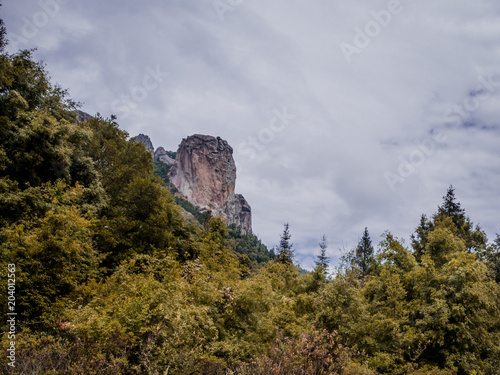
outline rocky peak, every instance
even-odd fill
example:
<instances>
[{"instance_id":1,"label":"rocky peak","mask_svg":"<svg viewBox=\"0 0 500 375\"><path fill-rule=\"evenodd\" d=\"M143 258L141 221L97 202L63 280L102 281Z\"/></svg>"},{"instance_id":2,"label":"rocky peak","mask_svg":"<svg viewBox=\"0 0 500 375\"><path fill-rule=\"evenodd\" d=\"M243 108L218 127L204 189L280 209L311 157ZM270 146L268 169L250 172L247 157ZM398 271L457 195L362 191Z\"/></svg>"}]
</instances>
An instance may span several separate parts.
<instances>
[{"instance_id":1,"label":"rocky peak","mask_svg":"<svg viewBox=\"0 0 500 375\"><path fill-rule=\"evenodd\" d=\"M227 225L236 224L244 232L251 231L251 208L243 196L234 194L236 175L236 166L232 155L234 150L227 142L219 137L197 134L182 140L176 155L175 163L169 173L170 181L191 203L207 211L211 211L213 216L220 216L224 218Z\"/></svg>"},{"instance_id":2,"label":"rocky peak","mask_svg":"<svg viewBox=\"0 0 500 375\"><path fill-rule=\"evenodd\" d=\"M163 147L158 147L154 153L154 160L156 161L160 161L167 164L172 165L174 164L174 159L169 156L166 151Z\"/></svg>"},{"instance_id":3,"label":"rocky peak","mask_svg":"<svg viewBox=\"0 0 500 375\"><path fill-rule=\"evenodd\" d=\"M143 143L147 151L154 152L154 148L150 138L146 135L144 134L140 134L134 138L137 143Z\"/></svg>"},{"instance_id":4,"label":"rocky peak","mask_svg":"<svg viewBox=\"0 0 500 375\"><path fill-rule=\"evenodd\" d=\"M76 116L76 123L85 122L93 117L89 114L80 110L75 110L74 112Z\"/></svg>"}]
</instances>

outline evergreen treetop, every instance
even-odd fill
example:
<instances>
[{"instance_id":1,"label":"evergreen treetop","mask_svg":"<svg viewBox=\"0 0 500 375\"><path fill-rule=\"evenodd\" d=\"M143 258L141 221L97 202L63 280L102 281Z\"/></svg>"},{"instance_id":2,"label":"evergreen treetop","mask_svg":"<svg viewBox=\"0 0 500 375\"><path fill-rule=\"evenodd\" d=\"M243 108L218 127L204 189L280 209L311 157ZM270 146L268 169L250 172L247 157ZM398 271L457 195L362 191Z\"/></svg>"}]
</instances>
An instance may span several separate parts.
<instances>
[{"instance_id":1,"label":"evergreen treetop","mask_svg":"<svg viewBox=\"0 0 500 375\"><path fill-rule=\"evenodd\" d=\"M290 243L291 236L289 229L289 224L285 222L283 234L281 236L280 243L278 249L277 260L282 263L293 263L294 254L293 243Z\"/></svg>"}]
</instances>

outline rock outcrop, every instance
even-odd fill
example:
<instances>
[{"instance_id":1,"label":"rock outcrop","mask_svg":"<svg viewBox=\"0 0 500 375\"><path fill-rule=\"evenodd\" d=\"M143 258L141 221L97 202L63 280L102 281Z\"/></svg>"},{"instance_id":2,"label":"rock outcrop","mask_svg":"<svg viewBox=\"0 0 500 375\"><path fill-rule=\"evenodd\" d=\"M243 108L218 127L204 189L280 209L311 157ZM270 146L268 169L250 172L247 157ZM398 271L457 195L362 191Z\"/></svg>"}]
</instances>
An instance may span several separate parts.
<instances>
[{"instance_id":1,"label":"rock outcrop","mask_svg":"<svg viewBox=\"0 0 500 375\"><path fill-rule=\"evenodd\" d=\"M251 231L251 210L250 206L242 195L234 193L236 176L236 166L232 155L233 151L232 147L224 140L210 136L197 134L182 140L176 155L175 163L169 173L170 182L193 204L206 211L211 211L213 216L220 216L225 219L227 225L236 224L244 234Z\"/></svg>"},{"instance_id":2,"label":"rock outcrop","mask_svg":"<svg viewBox=\"0 0 500 375\"><path fill-rule=\"evenodd\" d=\"M85 122L93 117L89 114L80 110L75 110L74 112L76 116L76 123Z\"/></svg>"},{"instance_id":3,"label":"rock outcrop","mask_svg":"<svg viewBox=\"0 0 500 375\"><path fill-rule=\"evenodd\" d=\"M154 152L154 148L150 138L149 137L149 136L143 134L139 134L139 135L135 137L135 141L139 143L143 143L147 151L152 152Z\"/></svg>"},{"instance_id":4,"label":"rock outcrop","mask_svg":"<svg viewBox=\"0 0 500 375\"><path fill-rule=\"evenodd\" d=\"M167 164L171 165L174 164L175 160L171 158L163 147L158 147L154 153L154 160L156 161L160 161Z\"/></svg>"}]
</instances>

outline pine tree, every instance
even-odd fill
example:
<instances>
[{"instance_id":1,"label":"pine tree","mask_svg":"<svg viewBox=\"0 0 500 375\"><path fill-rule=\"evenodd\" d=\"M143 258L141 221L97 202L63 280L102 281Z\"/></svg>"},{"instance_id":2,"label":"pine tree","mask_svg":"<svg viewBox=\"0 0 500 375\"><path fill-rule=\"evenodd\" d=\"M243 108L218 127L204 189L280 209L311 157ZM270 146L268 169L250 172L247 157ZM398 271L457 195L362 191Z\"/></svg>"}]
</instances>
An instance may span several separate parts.
<instances>
[{"instance_id":1,"label":"pine tree","mask_svg":"<svg viewBox=\"0 0 500 375\"><path fill-rule=\"evenodd\" d=\"M438 211L433 215L431 220L427 220L423 214L420 224L416 229L415 233L412 237L413 254L418 261L420 261L424 253L428 243L428 236L442 222L450 219L454 227L453 232L461 239L465 242L465 246L468 251L477 253L483 257L487 246L487 239L486 235L478 225L474 226L470 219L466 214L460 203L456 199L454 186L450 185L445 196L443 198L443 204L438 207Z\"/></svg>"},{"instance_id":2,"label":"pine tree","mask_svg":"<svg viewBox=\"0 0 500 375\"><path fill-rule=\"evenodd\" d=\"M357 246L355 252L355 263L361 271L361 276L364 277L369 274L371 265L374 259L373 256L374 251L371 239L369 235L368 229L365 227L364 233Z\"/></svg>"},{"instance_id":3,"label":"pine tree","mask_svg":"<svg viewBox=\"0 0 500 375\"><path fill-rule=\"evenodd\" d=\"M326 247L327 249L326 237L327 236L323 235L320 243L319 244L320 249L320 253L317 257L316 263L312 276L312 281L310 291L318 291L321 286L326 283L327 279L328 271L329 259L326 255Z\"/></svg>"},{"instance_id":4,"label":"pine tree","mask_svg":"<svg viewBox=\"0 0 500 375\"><path fill-rule=\"evenodd\" d=\"M462 226L467 220L465 214L465 210L461 206L460 202L457 201L455 195L455 190L451 184L443 198L443 205L438 207L438 211L437 215L443 215L447 217L451 217L455 225L458 227Z\"/></svg>"},{"instance_id":5,"label":"pine tree","mask_svg":"<svg viewBox=\"0 0 500 375\"><path fill-rule=\"evenodd\" d=\"M291 237L289 230L289 224L285 222L284 226L284 230L280 240L280 244L278 250L277 260L282 263L293 263L294 253L293 244L289 242Z\"/></svg>"},{"instance_id":6,"label":"pine tree","mask_svg":"<svg viewBox=\"0 0 500 375\"><path fill-rule=\"evenodd\" d=\"M2 19L0 19L0 53L2 53L4 49L7 44L7 40L5 37L6 33L6 29L4 23ZM0 8L2 6L1 2L0 4Z\"/></svg>"},{"instance_id":7,"label":"pine tree","mask_svg":"<svg viewBox=\"0 0 500 375\"><path fill-rule=\"evenodd\" d=\"M433 223L427 219L426 214L422 214L420 221L420 225L415 229L415 234L412 234L411 236L413 251L413 255L415 256L416 260L420 262L423 254L424 254L425 247L427 243L427 237L429 232L433 227Z\"/></svg>"},{"instance_id":8,"label":"pine tree","mask_svg":"<svg viewBox=\"0 0 500 375\"><path fill-rule=\"evenodd\" d=\"M489 248L485 255L486 262L491 274L495 279L497 283L500 283L500 234L497 233L496 238L493 243Z\"/></svg>"},{"instance_id":9,"label":"pine tree","mask_svg":"<svg viewBox=\"0 0 500 375\"><path fill-rule=\"evenodd\" d=\"M326 255L326 250L327 246L326 237L327 236L323 235L320 244L319 242L320 251L320 255L317 256L317 261L315 262L316 266L315 267L315 271L318 270L318 273L323 274L326 278L328 268L329 260L329 259Z\"/></svg>"}]
</instances>

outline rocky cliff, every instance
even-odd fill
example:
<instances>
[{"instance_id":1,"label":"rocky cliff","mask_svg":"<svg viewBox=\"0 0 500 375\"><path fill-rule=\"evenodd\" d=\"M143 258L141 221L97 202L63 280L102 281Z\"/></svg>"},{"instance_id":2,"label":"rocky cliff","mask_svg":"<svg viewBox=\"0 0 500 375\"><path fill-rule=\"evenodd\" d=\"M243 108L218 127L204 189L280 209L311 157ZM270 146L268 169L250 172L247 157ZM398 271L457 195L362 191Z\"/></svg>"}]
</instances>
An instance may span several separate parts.
<instances>
[{"instance_id":1,"label":"rocky cliff","mask_svg":"<svg viewBox=\"0 0 500 375\"><path fill-rule=\"evenodd\" d=\"M149 137L149 136L142 134L140 134L134 138L137 143L143 143L147 151L152 152L154 152L154 148L150 138Z\"/></svg>"},{"instance_id":2,"label":"rocky cliff","mask_svg":"<svg viewBox=\"0 0 500 375\"><path fill-rule=\"evenodd\" d=\"M182 140L176 155L175 162L169 173L170 182L193 204L207 211L211 211L213 216L220 216L224 218L227 225L236 224L243 233L251 231L251 210L250 206L242 195L234 193L236 176L236 167L232 156L233 150L226 141L218 137L197 134Z\"/></svg>"},{"instance_id":3,"label":"rocky cliff","mask_svg":"<svg viewBox=\"0 0 500 375\"><path fill-rule=\"evenodd\" d=\"M162 147L158 147L154 153L154 160L156 161L160 161L167 164L171 165L174 164L174 159L173 159L167 154L166 150Z\"/></svg>"}]
</instances>

